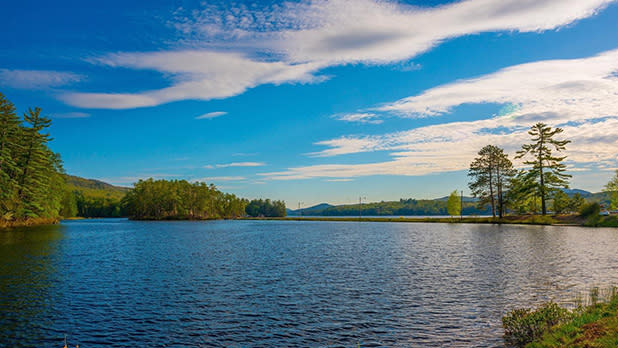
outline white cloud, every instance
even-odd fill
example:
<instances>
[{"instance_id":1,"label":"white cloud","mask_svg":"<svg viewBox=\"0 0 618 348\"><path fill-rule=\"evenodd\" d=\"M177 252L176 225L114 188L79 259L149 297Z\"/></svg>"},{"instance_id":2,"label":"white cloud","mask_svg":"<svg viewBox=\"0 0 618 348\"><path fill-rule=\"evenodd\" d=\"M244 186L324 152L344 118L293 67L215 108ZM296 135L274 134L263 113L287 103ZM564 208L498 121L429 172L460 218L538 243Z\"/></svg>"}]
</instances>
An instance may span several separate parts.
<instances>
[{"instance_id":1,"label":"white cloud","mask_svg":"<svg viewBox=\"0 0 618 348\"><path fill-rule=\"evenodd\" d=\"M262 174L270 178L283 180L319 177L338 178L374 175L421 175L466 169L478 150L485 145L492 144L503 146L508 153L512 154L528 141L528 126L539 121L564 128L564 137L573 141L567 148L570 168L616 166L618 159L618 49L589 58L566 60L552 60L513 66L485 76L432 88L417 96L410 97L381 107L380 111L389 111L405 116L435 116L450 112L453 108L463 104L494 103L516 105L503 114L475 121L445 123L382 135L354 137L346 136L316 143L329 148L311 155L326 157L362 152L381 151L391 151L392 161L361 164L329 164L292 168L286 171Z\"/></svg>"},{"instance_id":2,"label":"white cloud","mask_svg":"<svg viewBox=\"0 0 618 348\"><path fill-rule=\"evenodd\" d=\"M372 124L380 124L384 121L377 119L378 115L374 113L360 113L354 113L335 115L332 117L338 120L350 122L354 122Z\"/></svg>"},{"instance_id":3,"label":"white cloud","mask_svg":"<svg viewBox=\"0 0 618 348\"><path fill-rule=\"evenodd\" d=\"M435 116L449 112L454 107L464 104L495 103L504 104L513 104L516 109L511 111L511 116L540 115L547 113L560 113L562 117L574 120L609 115L616 115L618 108L618 78L615 74L618 70L618 50L612 50L593 57L580 59L542 61L518 65L503 69L495 73L472 79L460 81L430 89L419 95L403 99L394 103L382 106L378 110L395 112L407 116Z\"/></svg>"},{"instance_id":4,"label":"white cloud","mask_svg":"<svg viewBox=\"0 0 618 348\"><path fill-rule=\"evenodd\" d=\"M395 1L371 0L314 0L276 5L260 10L242 5L225 8L208 5L201 11L178 11L176 26L182 33L182 38L194 45L224 41L229 43L223 47L237 46L243 49L263 50L283 55L287 62L324 62L330 65L355 62L386 63L407 59L419 54L447 39L484 32L514 31L525 32L535 32L554 29L593 15L614 0L469 0L436 7L419 7L402 4Z\"/></svg>"},{"instance_id":5,"label":"white cloud","mask_svg":"<svg viewBox=\"0 0 618 348\"><path fill-rule=\"evenodd\" d=\"M87 118L91 116L89 113L81 112L67 112L65 113L60 113L52 114L51 116L54 118Z\"/></svg>"},{"instance_id":6,"label":"white cloud","mask_svg":"<svg viewBox=\"0 0 618 348\"><path fill-rule=\"evenodd\" d=\"M196 179L193 181L205 181L203 182L214 181L241 181L246 180L246 178L241 176L218 176L214 177L209 177L200 179Z\"/></svg>"},{"instance_id":7,"label":"white cloud","mask_svg":"<svg viewBox=\"0 0 618 348\"><path fill-rule=\"evenodd\" d=\"M262 84L278 84L290 82L311 83L321 79L311 74L320 67L315 63L295 64L256 61L237 53L188 50L183 51L140 53L123 53L113 54L94 60L98 63L114 67L155 70L173 76L173 81L170 87L138 93L78 93L72 92L61 95L60 99L70 105L86 108L121 109L154 106L169 102L189 99L204 100L225 98L243 93L247 89Z\"/></svg>"},{"instance_id":8,"label":"white cloud","mask_svg":"<svg viewBox=\"0 0 618 348\"><path fill-rule=\"evenodd\" d=\"M121 109L152 106L174 101L190 99L205 100L230 97L262 84L302 83L322 81L326 77L316 77L315 73L325 67L354 63L387 64L407 60L449 39L477 33L510 31L533 32L555 29L595 14L615 0L469 0L431 8L414 7L390 1L366 0L317 0L269 6L265 11L242 5L224 8L208 5L202 11L191 9L188 14L179 9L174 25L179 31L181 45L195 48L190 50L137 53L116 53L90 60L96 63L114 67L154 70L172 77L171 85L165 88L134 93L67 93L59 97L68 104L80 107Z\"/></svg>"},{"instance_id":9,"label":"white cloud","mask_svg":"<svg viewBox=\"0 0 618 348\"><path fill-rule=\"evenodd\" d=\"M239 167L259 167L264 166L267 164L263 162L233 162L231 163L222 164L208 165L204 166L204 168L209 169L218 168Z\"/></svg>"},{"instance_id":10,"label":"white cloud","mask_svg":"<svg viewBox=\"0 0 618 348\"><path fill-rule=\"evenodd\" d=\"M21 89L43 89L62 86L81 81L83 77L74 73L42 70L18 70L0 69L0 85L12 88Z\"/></svg>"},{"instance_id":11,"label":"white cloud","mask_svg":"<svg viewBox=\"0 0 618 348\"><path fill-rule=\"evenodd\" d=\"M210 119L222 116L227 114L227 112L222 111L218 111L216 112L212 112L208 113L195 117L195 119Z\"/></svg>"}]
</instances>

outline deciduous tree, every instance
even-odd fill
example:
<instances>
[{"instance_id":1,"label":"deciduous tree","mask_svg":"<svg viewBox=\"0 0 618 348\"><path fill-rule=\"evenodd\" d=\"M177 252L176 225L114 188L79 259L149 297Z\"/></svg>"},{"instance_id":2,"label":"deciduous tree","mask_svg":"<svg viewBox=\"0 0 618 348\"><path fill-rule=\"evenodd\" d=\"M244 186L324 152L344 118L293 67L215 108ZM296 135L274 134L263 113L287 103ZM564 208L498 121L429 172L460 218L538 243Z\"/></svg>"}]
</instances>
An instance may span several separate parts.
<instances>
[{"instance_id":1,"label":"deciduous tree","mask_svg":"<svg viewBox=\"0 0 618 348\"><path fill-rule=\"evenodd\" d=\"M477 157L471 164L468 174L473 180L468 184L474 196L479 198L479 205L490 205L493 217L498 214L501 219L506 210L505 193L508 189L510 180L516 173L512 163L502 149L493 145L487 145L480 150Z\"/></svg>"}]
</instances>

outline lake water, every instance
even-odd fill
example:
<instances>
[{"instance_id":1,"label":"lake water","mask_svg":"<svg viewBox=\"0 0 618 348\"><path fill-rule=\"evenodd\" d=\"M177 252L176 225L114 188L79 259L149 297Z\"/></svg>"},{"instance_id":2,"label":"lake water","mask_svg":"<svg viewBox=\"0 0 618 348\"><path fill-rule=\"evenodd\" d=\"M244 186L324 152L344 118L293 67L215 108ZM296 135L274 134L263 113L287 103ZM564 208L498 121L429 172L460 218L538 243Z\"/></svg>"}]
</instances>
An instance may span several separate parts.
<instances>
[{"instance_id":1,"label":"lake water","mask_svg":"<svg viewBox=\"0 0 618 348\"><path fill-rule=\"evenodd\" d=\"M552 299L566 301L593 285L607 286L618 283L618 229L589 229L573 227L511 226L398 223L277 221L134 222L120 219L69 221L57 226L0 231L0 346L15 347L61 347L65 333L70 344L82 347L357 347L389 346L394 347L493 347L502 345L500 319L509 309Z\"/></svg>"}]
</instances>

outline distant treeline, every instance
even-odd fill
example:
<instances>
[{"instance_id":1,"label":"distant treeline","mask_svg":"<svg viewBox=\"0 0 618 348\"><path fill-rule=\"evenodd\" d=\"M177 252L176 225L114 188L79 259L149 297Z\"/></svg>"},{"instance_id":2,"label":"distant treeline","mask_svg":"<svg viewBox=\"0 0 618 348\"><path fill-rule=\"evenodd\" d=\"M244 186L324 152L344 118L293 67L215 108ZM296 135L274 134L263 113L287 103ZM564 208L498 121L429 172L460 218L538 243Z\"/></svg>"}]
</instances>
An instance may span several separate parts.
<instances>
[{"instance_id":1,"label":"distant treeline","mask_svg":"<svg viewBox=\"0 0 618 348\"><path fill-rule=\"evenodd\" d=\"M327 208L315 215L332 216L358 216L360 212L363 216L427 216L448 215L447 204L447 200L427 200L405 199L401 199L397 201L369 203L336 206ZM478 207L476 203L472 202L464 202L464 206L463 211L464 215L484 215L491 214L489 207Z\"/></svg>"},{"instance_id":2,"label":"distant treeline","mask_svg":"<svg viewBox=\"0 0 618 348\"><path fill-rule=\"evenodd\" d=\"M123 204L130 218L137 219L162 220L167 219L222 219L237 218L245 215L245 207L249 201L239 198L234 195L221 192L215 186L200 182L191 183L185 180L149 180L141 180L134 184L134 188L123 197Z\"/></svg>"},{"instance_id":3,"label":"distant treeline","mask_svg":"<svg viewBox=\"0 0 618 348\"><path fill-rule=\"evenodd\" d=\"M284 201L272 201L269 199L264 200L261 199L257 200L253 200L246 206L245 210L246 214L252 217L285 217L287 212L286 211L286 207Z\"/></svg>"},{"instance_id":4,"label":"distant treeline","mask_svg":"<svg viewBox=\"0 0 618 348\"><path fill-rule=\"evenodd\" d=\"M122 206L130 218L135 219L161 220L172 219L202 220L207 219L230 219L237 218L247 215L255 217L261 216L270 217L284 217L286 212L285 205L282 201L258 200L249 201L238 197L232 194L224 193L216 189L214 185L201 182L189 182L185 180L157 180L150 179L138 181L122 200Z\"/></svg>"},{"instance_id":5,"label":"distant treeline","mask_svg":"<svg viewBox=\"0 0 618 348\"><path fill-rule=\"evenodd\" d=\"M51 138L47 132L52 120L41 115L41 108L29 109L22 118L18 117L14 105L0 93L0 226L54 222L60 218L81 217L131 217L137 219L208 219L235 218L245 216L285 216L285 205L281 201L259 200L250 201L217 190L212 184L172 180L143 180L135 184L133 189L117 187L95 180L90 180L64 174L59 154L54 153L47 145Z\"/></svg>"},{"instance_id":6,"label":"distant treeline","mask_svg":"<svg viewBox=\"0 0 618 348\"><path fill-rule=\"evenodd\" d=\"M61 216L66 217L85 217L89 218L106 217L127 217L126 210L121 201L124 196L130 189L111 185L100 181L66 175L66 191L62 205Z\"/></svg>"},{"instance_id":7,"label":"distant treeline","mask_svg":"<svg viewBox=\"0 0 618 348\"><path fill-rule=\"evenodd\" d=\"M46 222L54 221L58 218L65 187L62 164L59 154L55 153L48 148L48 142L52 139L46 131L51 123L50 119L42 116L40 108L30 109L24 114L23 118L17 117L15 106L0 93L0 225L8 225L28 220Z\"/></svg>"}]
</instances>

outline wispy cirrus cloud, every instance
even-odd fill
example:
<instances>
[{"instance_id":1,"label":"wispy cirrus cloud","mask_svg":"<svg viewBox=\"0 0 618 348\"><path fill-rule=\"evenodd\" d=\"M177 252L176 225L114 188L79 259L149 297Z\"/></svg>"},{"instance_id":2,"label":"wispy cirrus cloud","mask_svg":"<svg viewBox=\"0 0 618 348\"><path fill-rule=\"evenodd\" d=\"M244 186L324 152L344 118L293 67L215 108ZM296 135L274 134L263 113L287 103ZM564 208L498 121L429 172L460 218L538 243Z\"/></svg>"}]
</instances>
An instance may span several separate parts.
<instances>
[{"instance_id":1,"label":"wispy cirrus cloud","mask_svg":"<svg viewBox=\"0 0 618 348\"><path fill-rule=\"evenodd\" d=\"M83 112L67 112L63 113L55 113L51 115L54 118L88 118L92 115L91 114Z\"/></svg>"},{"instance_id":2,"label":"wispy cirrus cloud","mask_svg":"<svg viewBox=\"0 0 618 348\"><path fill-rule=\"evenodd\" d=\"M247 179L248 178L241 176L215 176L211 177L207 177L193 180L193 181L214 182L224 182L243 181Z\"/></svg>"},{"instance_id":3,"label":"wispy cirrus cloud","mask_svg":"<svg viewBox=\"0 0 618 348\"><path fill-rule=\"evenodd\" d=\"M233 162L231 163L218 164L212 165L207 165L203 167L207 169L219 168L240 167L261 167L266 165L266 163L262 162Z\"/></svg>"},{"instance_id":4,"label":"wispy cirrus cloud","mask_svg":"<svg viewBox=\"0 0 618 348\"><path fill-rule=\"evenodd\" d=\"M462 36L484 32L538 32L555 29L593 15L616 0L467 0L437 7L415 7L392 1L364 0L317 0L285 3L257 11L255 7L233 4L226 8L205 4L203 9L178 10L172 24L178 31L183 48L169 51L115 53L92 59L94 63L112 67L157 71L172 77L171 85L165 88L134 93L111 92L91 93L70 92L60 96L62 101L77 107L122 109L153 106L185 99L207 100L230 97L262 84L303 83L320 82L327 77L315 75L323 68L353 63L388 64L404 61L428 50L446 40Z\"/></svg>"},{"instance_id":5,"label":"wispy cirrus cloud","mask_svg":"<svg viewBox=\"0 0 618 348\"><path fill-rule=\"evenodd\" d=\"M93 60L99 64L114 67L151 70L173 75L173 82L170 87L136 93L89 93L71 92L60 95L60 99L72 106L87 108L123 109L154 106L170 102L189 99L200 100L220 99L240 94L250 88L263 84L277 84L293 82L308 83L319 81L324 78L312 75L320 66L314 63L291 64L280 62L252 60L244 54L239 53L198 50L187 50L139 53L122 53L112 54Z\"/></svg>"},{"instance_id":6,"label":"wispy cirrus cloud","mask_svg":"<svg viewBox=\"0 0 618 348\"><path fill-rule=\"evenodd\" d=\"M383 122L376 113L361 112L357 113L340 114L332 116L335 119L348 122L353 122L371 124L380 124Z\"/></svg>"},{"instance_id":7,"label":"wispy cirrus cloud","mask_svg":"<svg viewBox=\"0 0 618 348\"><path fill-rule=\"evenodd\" d=\"M346 136L316 143L329 148L311 155L322 157L329 157L362 152L391 151L392 161L360 164L330 164L291 168L286 171L262 174L270 178L283 180L320 177L333 178L344 178L373 175L420 175L465 169L478 150L485 145L492 144L504 147L507 152L513 154L529 137L527 132L530 125L539 121L564 128L564 136L571 140L567 153L571 168L586 165L594 167L615 167L618 159L618 50L613 50L589 58L565 60L551 60L513 66L488 75L432 88L418 95L378 107L379 111L392 113L405 117L437 116L449 113L457 106L465 104L493 103L511 105L503 114L475 121L443 123L390 134L367 136Z\"/></svg>"},{"instance_id":8,"label":"wispy cirrus cloud","mask_svg":"<svg viewBox=\"0 0 618 348\"><path fill-rule=\"evenodd\" d=\"M221 111L217 111L215 112L211 112L195 117L195 119L210 119L226 115L227 113L228 112Z\"/></svg>"},{"instance_id":9,"label":"wispy cirrus cloud","mask_svg":"<svg viewBox=\"0 0 618 348\"><path fill-rule=\"evenodd\" d=\"M85 78L80 75L68 72L45 70L22 70L0 69L0 85L3 86L18 89L44 89L65 86L82 80Z\"/></svg>"}]
</instances>

